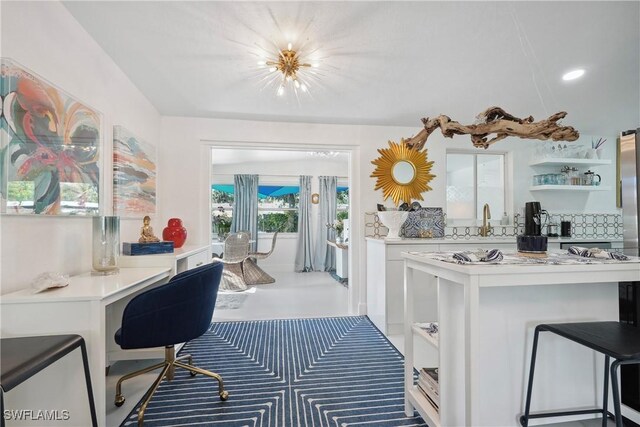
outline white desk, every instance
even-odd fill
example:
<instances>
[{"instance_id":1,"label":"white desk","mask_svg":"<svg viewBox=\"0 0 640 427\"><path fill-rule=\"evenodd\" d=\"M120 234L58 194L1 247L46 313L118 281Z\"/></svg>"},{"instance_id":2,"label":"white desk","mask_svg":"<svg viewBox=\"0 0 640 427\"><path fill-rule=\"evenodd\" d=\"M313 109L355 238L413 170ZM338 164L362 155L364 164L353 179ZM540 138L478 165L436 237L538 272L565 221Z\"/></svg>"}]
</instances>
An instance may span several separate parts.
<instances>
[{"instance_id":1,"label":"white desk","mask_svg":"<svg viewBox=\"0 0 640 427\"><path fill-rule=\"evenodd\" d=\"M633 262L610 264L572 265L462 265L431 259L425 254L404 252L405 284L405 400L407 416L416 408L430 426L477 426L518 425L517 418L522 412L534 329L537 324L582 321L618 320L618 281L636 281L640 276L640 264ZM532 411L591 406L602 399L602 368L604 358L568 340L549 334L542 334L536 365L536 376L533 390ZM420 354L430 366L415 367L439 367L440 409L439 414L413 384L414 338L423 337L429 350ZM416 290L423 287L437 287L437 312L419 309L413 300ZM431 340L412 324L416 321L439 321L438 341Z\"/></svg>"},{"instance_id":2,"label":"white desk","mask_svg":"<svg viewBox=\"0 0 640 427\"><path fill-rule=\"evenodd\" d=\"M171 274L172 276L210 262L211 260L211 254L207 245L185 245L171 253L157 254L150 255L120 256L117 263L121 267L162 267L167 266L172 268Z\"/></svg>"},{"instance_id":3,"label":"white desk","mask_svg":"<svg viewBox=\"0 0 640 427\"><path fill-rule=\"evenodd\" d=\"M71 277L69 286L35 294L29 289L22 290L0 297L0 335L4 337L46 335L72 333L81 335L86 341L99 426L106 426L106 401L114 398L105 396L105 369L110 360L119 360L118 354L124 352L115 344L113 336L120 322L110 322L109 318L116 318L131 298L146 289L166 283L171 273L171 267L155 267L151 268L121 268L119 274L108 276L93 276L89 273ZM79 354L64 358L44 371L5 395L5 409L68 409L71 418L62 425L86 426L91 424L83 381L81 360ZM42 425L51 425L51 421L43 421ZM29 424L14 425L39 425L30 420Z\"/></svg>"}]
</instances>

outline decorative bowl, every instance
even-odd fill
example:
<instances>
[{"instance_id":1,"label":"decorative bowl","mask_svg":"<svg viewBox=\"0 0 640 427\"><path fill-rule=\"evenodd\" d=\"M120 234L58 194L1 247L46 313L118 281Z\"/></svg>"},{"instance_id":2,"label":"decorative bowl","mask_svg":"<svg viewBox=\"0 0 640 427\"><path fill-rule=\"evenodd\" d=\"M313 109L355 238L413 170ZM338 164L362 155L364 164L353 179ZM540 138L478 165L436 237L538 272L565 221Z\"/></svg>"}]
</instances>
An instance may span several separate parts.
<instances>
[{"instance_id":1,"label":"decorative bowl","mask_svg":"<svg viewBox=\"0 0 640 427\"><path fill-rule=\"evenodd\" d=\"M400 237L399 233L402 226L407 219L410 212L404 211L382 211L377 213L379 218L383 225L389 229L387 237L389 239L396 239Z\"/></svg>"}]
</instances>

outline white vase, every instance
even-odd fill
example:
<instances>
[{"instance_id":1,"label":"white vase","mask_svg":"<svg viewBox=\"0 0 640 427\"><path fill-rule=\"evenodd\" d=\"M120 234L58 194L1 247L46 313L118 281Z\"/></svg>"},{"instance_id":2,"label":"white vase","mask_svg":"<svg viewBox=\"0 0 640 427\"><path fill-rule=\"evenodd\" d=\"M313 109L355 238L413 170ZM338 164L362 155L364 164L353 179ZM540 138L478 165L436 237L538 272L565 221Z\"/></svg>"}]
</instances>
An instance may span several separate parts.
<instances>
[{"instance_id":1,"label":"white vase","mask_svg":"<svg viewBox=\"0 0 640 427\"><path fill-rule=\"evenodd\" d=\"M597 156L596 149L588 149L586 153L586 154L585 158L589 159L593 159L597 158Z\"/></svg>"},{"instance_id":2,"label":"white vase","mask_svg":"<svg viewBox=\"0 0 640 427\"><path fill-rule=\"evenodd\" d=\"M602 148L598 148L597 150L596 148L596 153L597 159L603 159L604 157L603 149Z\"/></svg>"},{"instance_id":3,"label":"white vase","mask_svg":"<svg viewBox=\"0 0 640 427\"><path fill-rule=\"evenodd\" d=\"M405 211L382 211L377 213L379 218L383 225L389 229L388 235L385 237L388 239L398 239L400 230L407 218L409 213Z\"/></svg>"}]
</instances>

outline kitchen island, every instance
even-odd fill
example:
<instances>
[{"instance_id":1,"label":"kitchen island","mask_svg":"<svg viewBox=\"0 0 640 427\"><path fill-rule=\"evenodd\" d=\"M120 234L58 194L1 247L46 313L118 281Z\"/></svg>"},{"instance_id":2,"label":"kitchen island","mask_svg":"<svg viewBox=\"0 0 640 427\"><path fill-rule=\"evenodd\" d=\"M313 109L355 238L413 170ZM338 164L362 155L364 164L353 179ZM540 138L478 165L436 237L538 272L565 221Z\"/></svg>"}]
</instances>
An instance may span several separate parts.
<instances>
[{"instance_id":1,"label":"kitchen island","mask_svg":"<svg viewBox=\"0 0 640 427\"><path fill-rule=\"evenodd\" d=\"M640 266L637 259L624 262L598 262L591 264L539 264L529 259L529 264L458 264L437 259L433 252L403 252L405 284L405 356L406 414L412 414L415 407L430 426L489 426L518 425L518 417L522 414L534 328L541 323L581 321L618 320L618 282L639 280ZM602 373L603 357L558 336L542 334L538 357L532 403L532 412L552 409L583 408L600 404L602 393ZM439 409L435 408L414 384L414 368L438 368L439 392ZM432 350L420 357L429 366L414 366L414 339L424 339ZM421 310L419 301L414 301L414 296L424 287L431 288L437 300L437 308L427 302ZM438 335L429 335L415 325L414 320L438 322Z\"/></svg>"},{"instance_id":2,"label":"kitchen island","mask_svg":"<svg viewBox=\"0 0 640 427\"><path fill-rule=\"evenodd\" d=\"M398 335L403 333L404 308L402 303L403 293L403 259L400 253L414 251L418 252L459 251L482 249L499 249L503 251L514 251L516 247L516 236L489 236L452 239L448 238L407 238L393 239L366 237L366 285L367 315L376 326L386 335ZM561 249L561 245L574 244L574 245L592 247L594 242L605 241L615 248L622 248L622 239L603 239L591 238L587 239L571 238L549 238L549 250ZM436 298L426 289L420 289L417 296L426 304Z\"/></svg>"}]
</instances>

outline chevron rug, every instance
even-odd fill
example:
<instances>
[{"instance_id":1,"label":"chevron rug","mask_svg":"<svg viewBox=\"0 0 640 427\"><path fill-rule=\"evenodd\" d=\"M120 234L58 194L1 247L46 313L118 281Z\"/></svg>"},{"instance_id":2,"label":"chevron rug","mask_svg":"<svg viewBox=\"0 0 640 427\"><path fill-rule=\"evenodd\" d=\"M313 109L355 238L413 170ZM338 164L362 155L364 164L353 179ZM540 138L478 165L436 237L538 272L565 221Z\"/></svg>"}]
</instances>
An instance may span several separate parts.
<instances>
[{"instance_id":1,"label":"chevron rug","mask_svg":"<svg viewBox=\"0 0 640 427\"><path fill-rule=\"evenodd\" d=\"M195 365L221 374L230 395L228 402L218 400L216 380L199 375L192 379L186 371L178 370L173 381L163 381L146 411L145 426L261 426L265 427L296 426L314 427L333 426L337 427L358 426L378 427L387 426L427 426L420 417L408 418L404 415L403 357L366 317L340 317L335 318L278 320L213 323L209 331L201 337L186 344L181 353L192 353ZM121 425L136 425L137 406Z\"/></svg>"}]
</instances>

